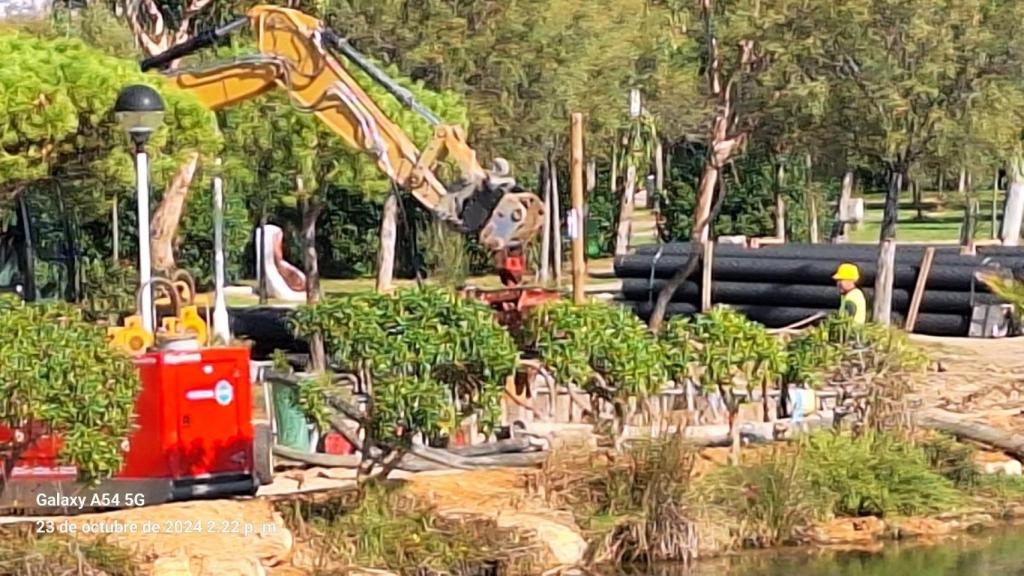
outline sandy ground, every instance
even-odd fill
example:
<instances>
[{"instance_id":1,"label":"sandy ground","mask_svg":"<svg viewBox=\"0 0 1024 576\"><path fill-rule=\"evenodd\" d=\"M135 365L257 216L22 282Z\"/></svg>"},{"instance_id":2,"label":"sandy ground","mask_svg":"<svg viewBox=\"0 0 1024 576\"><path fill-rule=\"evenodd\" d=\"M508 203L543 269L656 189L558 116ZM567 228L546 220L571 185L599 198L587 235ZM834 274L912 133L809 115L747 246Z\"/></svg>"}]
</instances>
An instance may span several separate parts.
<instances>
[{"instance_id":1,"label":"sandy ground","mask_svg":"<svg viewBox=\"0 0 1024 576\"><path fill-rule=\"evenodd\" d=\"M926 349L933 362L937 363L938 370L931 372L917 387L916 393L921 399L925 407L933 407L960 414L1008 430L1024 430L1024 337L996 339L943 338L913 335L912 339Z\"/></svg>"}]
</instances>

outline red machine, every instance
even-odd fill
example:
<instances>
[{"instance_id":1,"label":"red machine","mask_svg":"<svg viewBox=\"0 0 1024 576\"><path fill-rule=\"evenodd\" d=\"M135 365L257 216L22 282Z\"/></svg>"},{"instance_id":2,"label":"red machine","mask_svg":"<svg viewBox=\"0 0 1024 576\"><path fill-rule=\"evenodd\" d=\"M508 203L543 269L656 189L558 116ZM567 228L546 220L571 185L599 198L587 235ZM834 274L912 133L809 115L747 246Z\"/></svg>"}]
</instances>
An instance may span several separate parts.
<instances>
[{"instance_id":1,"label":"red machine","mask_svg":"<svg viewBox=\"0 0 1024 576\"><path fill-rule=\"evenodd\" d=\"M260 485L271 482L269 451L272 443L269 426L252 424L253 408L249 370L249 351L245 348L214 348L184 351L158 351L136 357L143 386L136 402L136 428L127 441L122 470L95 488L76 484L76 468L58 465L59 438L40 435L19 460L0 498L0 509L71 513L97 508L124 508L184 499L254 494ZM0 428L0 443L11 438L12 431Z\"/></svg>"}]
</instances>

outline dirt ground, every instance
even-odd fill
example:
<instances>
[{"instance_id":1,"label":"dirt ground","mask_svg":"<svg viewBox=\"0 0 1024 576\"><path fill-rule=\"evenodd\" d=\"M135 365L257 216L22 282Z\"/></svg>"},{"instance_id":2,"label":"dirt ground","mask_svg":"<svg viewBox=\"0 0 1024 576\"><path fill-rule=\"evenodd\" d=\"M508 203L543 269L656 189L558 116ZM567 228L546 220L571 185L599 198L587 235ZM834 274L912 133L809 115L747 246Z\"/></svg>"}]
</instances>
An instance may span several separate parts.
<instances>
[{"instance_id":1,"label":"dirt ground","mask_svg":"<svg viewBox=\"0 0 1024 576\"><path fill-rule=\"evenodd\" d=\"M929 337L914 335L912 340L924 347L935 366L917 386L916 396L920 398L924 407L931 407L961 414L971 420L975 420L1008 430L1024 431L1024 337L995 339Z\"/></svg>"}]
</instances>

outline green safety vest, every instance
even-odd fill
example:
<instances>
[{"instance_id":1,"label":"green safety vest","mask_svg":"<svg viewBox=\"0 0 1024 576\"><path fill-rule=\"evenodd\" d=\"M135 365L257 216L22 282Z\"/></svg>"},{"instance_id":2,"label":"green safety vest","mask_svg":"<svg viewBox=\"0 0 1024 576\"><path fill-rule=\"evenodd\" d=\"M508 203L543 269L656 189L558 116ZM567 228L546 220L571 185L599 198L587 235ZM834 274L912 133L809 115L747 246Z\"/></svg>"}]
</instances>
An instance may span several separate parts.
<instances>
[{"instance_id":1,"label":"green safety vest","mask_svg":"<svg viewBox=\"0 0 1024 576\"><path fill-rule=\"evenodd\" d=\"M855 324L864 324L866 321L866 301L863 293L859 288L855 288L842 296L840 304L840 314L851 314L854 318Z\"/></svg>"}]
</instances>

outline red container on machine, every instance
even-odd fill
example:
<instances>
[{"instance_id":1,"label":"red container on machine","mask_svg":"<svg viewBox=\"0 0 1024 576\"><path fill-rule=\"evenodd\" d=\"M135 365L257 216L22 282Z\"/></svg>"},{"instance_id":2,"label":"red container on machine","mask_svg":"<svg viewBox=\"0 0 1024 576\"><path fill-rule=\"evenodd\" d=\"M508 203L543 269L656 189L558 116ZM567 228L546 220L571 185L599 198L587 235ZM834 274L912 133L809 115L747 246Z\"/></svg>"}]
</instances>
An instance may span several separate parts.
<instances>
[{"instance_id":1,"label":"red container on machine","mask_svg":"<svg viewBox=\"0 0 1024 576\"><path fill-rule=\"evenodd\" d=\"M88 502L106 502L114 508L194 498L255 493L260 484L254 435L248 349L238 347L149 353L136 358L143 386L136 401L136 429L129 435L123 466L115 476L93 489L75 483L77 469L58 465L59 438L39 436L20 458L0 499L0 508L30 509L51 509L47 497L59 494L85 496ZM10 439L12 431L0 428L0 443Z\"/></svg>"},{"instance_id":2,"label":"red container on machine","mask_svg":"<svg viewBox=\"0 0 1024 576\"><path fill-rule=\"evenodd\" d=\"M328 454L337 455L349 455L355 452L354 448L350 442L343 436L339 433L333 431L325 435L324 440L324 452Z\"/></svg>"}]
</instances>

